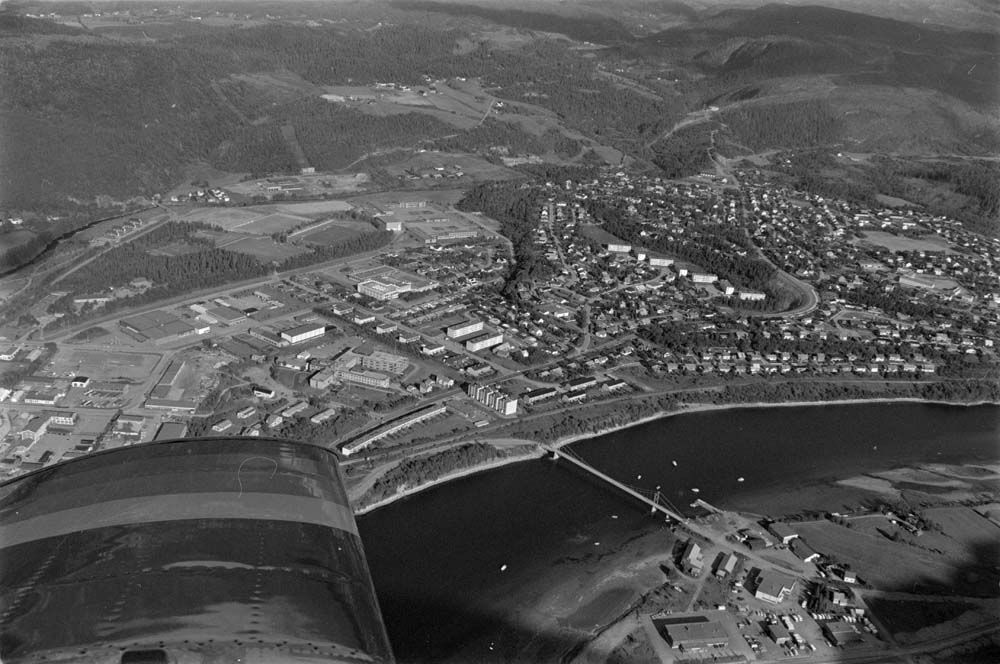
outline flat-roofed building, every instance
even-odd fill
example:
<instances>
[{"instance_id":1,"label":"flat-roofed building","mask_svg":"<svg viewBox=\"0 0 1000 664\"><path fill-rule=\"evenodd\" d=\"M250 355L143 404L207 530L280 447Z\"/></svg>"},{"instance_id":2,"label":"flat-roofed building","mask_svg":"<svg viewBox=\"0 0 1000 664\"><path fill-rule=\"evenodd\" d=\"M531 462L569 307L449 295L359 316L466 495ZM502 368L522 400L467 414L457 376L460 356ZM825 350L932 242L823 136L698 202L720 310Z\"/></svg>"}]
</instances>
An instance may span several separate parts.
<instances>
[{"instance_id":1,"label":"flat-roofed building","mask_svg":"<svg viewBox=\"0 0 1000 664\"><path fill-rule=\"evenodd\" d=\"M841 620L822 623L822 631L824 635L834 647L841 647L862 641L862 637L854 626Z\"/></svg>"},{"instance_id":2,"label":"flat-roofed building","mask_svg":"<svg viewBox=\"0 0 1000 664\"><path fill-rule=\"evenodd\" d=\"M362 347L360 347L353 352L360 356L362 367L374 371L387 372L396 375L400 375L404 373L409 365L409 361L406 357L377 350L369 350Z\"/></svg>"},{"instance_id":3,"label":"flat-roofed building","mask_svg":"<svg viewBox=\"0 0 1000 664\"><path fill-rule=\"evenodd\" d=\"M466 321L446 328L446 333L449 338L456 338L463 337L472 333L482 331L484 327L483 321Z\"/></svg>"},{"instance_id":4,"label":"flat-roofed building","mask_svg":"<svg viewBox=\"0 0 1000 664\"><path fill-rule=\"evenodd\" d=\"M695 652L712 648L723 647L729 643L729 635L723 625L704 616L690 616L673 618L657 619L654 623L660 633L671 648L687 652Z\"/></svg>"},{"instance_id":5,"label":"flat-roofed building","mask_svg":"<svg viewBox=\"0 0 1000 664\"><path fill-rule=\"evenodd\" d=\"M504 337L502 333L498 332L491 333L487 332L466 341L465 344L466 349L472 352L476 352L494 347L503 343Z\"/></svg>"},{"instance_id":6,"label":"flat-roofed building","mask_svg":"<svg viewBox=\"0 0 1000 664\"><path fill-rule=\"evenodd\" d=\"M323 336L326 330L326 326L321 323L309 323L281 331L281 336L288 344L296 344L300 343Z\"/></svg>"},{"instance_id":7,"label":"flat-roofed building","mask_svg":"<svg viewBox=\"0 0 1000 664\"><path fill-rule=\"evenodd\" d=\"M400 294L411 291L412 285L406 282L396 283L387 283L382 281L372 279L357 283L356 289L359 293L377 300L384 301L398 298Z\"/></svg>"},{"instance_id":8,"label":"flat-roofed building","mask_svg":"<svg viewBox=\"0 0 1000 664\"><path fill-rule=\"evenodd\" d=\"M76 424L78 417L77 413L72 411L50 411L48 414L50 424L65 426L73 426Z\"/></svg>"},{"instance_id":9,"label":"flat-roofed building","mask_svg":"<svg viewBox=\"0 0 1000 664\"><path fill-rule=\"evenodd\" d=\"M168 421L161 424L156 433L153 440L156 441L183 438L187 432L187 424L183 422L170 422Z\"/></svg>"}]
</instances>

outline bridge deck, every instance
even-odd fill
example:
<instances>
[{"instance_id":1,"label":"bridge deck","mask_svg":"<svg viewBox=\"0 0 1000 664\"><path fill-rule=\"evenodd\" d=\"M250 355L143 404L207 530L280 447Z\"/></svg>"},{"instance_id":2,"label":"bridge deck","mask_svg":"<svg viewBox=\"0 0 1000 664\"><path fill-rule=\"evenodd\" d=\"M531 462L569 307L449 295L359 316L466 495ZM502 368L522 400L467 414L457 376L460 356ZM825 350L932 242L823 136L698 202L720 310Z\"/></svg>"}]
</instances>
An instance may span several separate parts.
<instances>
[{"instance_id":1,"label":"bridge deck","mask_svg":"<svg viewBox=\"0 0 1000 664\"><path fill-rule=\"evenodd\" d=\"M684 522L683 517L658 502L633 488L595 468L580 458L566 450L561 450L545 445L540 445L540 447L551 454L556 458L564 458L591 474L645 503L654 511L659 511L675 521Z\"/></svg>"}]
</instances>

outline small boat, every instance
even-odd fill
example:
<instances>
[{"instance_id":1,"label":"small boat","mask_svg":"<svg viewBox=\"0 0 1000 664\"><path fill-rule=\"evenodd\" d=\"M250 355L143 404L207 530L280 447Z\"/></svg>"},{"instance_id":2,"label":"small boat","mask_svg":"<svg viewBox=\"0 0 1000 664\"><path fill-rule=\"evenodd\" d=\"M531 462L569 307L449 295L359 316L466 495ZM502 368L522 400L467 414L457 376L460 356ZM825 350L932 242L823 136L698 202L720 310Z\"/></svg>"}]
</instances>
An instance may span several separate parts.
<instances>
[{"instance_id":1,"label":"small boat","mask_svg":"<svg viewBox=\"0 0 1000 664\"><path fill-rule=\"evenodd\" d=\"M701 491L697 488L693 488L691 489L693 493L698 493Z\"/></svg>"},{"instance_id":2,"label":"small boat","mask_svg":"<svg viewBox=\"0 0 1000 664\"><path fill-rule=\"evenodd\" d=\"M507 564L503 564L500 568L501 573L502 572L506 571L507 567L508 567Z\"/></svg>"},{"instance_id":3,"label":"small boat","mask_svg":"<svg viewBox=\"0 0 1000 664\"><path fill-rule=\"evenodd\" d=\"M737 481L741 483L745 481L744 476L743 478L742 476L738 478Z\"/></svg>"},{"instance_id":4,"label":"small boat","mask_svg":"<svg viewBox=\"0 0 1000 664\"><path fill-rule=\"evenodd\" d=\"M678 466L678 464L676 460L673 460L672 463L673 466L676 467Z\"/></svg>"},{"instance_id":5,"label":"small boat","mask_svg":"<svg viewBox=\"0 0 1000 664\"><path fill-rule=\"evenodd\" d=\"M637 475L637 480L641 480L642 479L642 475L640 474L641 475Z\"/></svg>"},{"instance_id":6,"label":"small boat","mask_svg":"<svg viewBox=\"0 0 1000 664\"><path fill-rule=\"evenodd\" d=\"M617 514L614 514L610 516L613 519L617 519L619 518Z\"/></svg>"}]
</instances>

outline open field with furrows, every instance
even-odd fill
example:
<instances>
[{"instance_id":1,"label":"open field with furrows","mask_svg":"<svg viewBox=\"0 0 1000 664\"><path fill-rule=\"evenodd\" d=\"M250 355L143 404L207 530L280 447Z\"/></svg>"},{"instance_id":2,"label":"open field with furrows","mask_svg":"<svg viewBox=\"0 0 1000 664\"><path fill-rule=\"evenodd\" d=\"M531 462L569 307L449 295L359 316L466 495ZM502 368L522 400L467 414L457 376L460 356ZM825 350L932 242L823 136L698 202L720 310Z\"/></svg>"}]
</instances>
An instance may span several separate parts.
<instances>
[{"instance_id":1,"label":"open field with furrows","mask_svg":"<svg viewBox=\"0 0 1000 664\"><path fill-rule=\"evenodd\" d=\"M146 253L153 255L173 257L194 253L204 250L203 246L181 240L179 240L150 250Z\"/></svg>"},{"instance_id":2,"label":"open field with furrows","mask_svg":"<svg viewBox=\"0 0 1000 664\"><path fill-rule=\"evenodd\" d=\"M59 376L83 375L98 381L112 379L124 379L138 381L147 379L161 357L157 354L134 353L107 351L74 350L60 352L52 360L47 370Z\"/></svg>"},{"instance_id":3,"label":"open field with furrows","mask_svg":"<svg viewBox=\"0 0 1000 664\"><path fill-rule=\"evenodd\" d=\"M286 213L286 214L310 217L319 217L330 213L350 211L354 207L345 201L335 200L329 200L327 201L319 201L296 203L288 203L277 205L262 206L257 209L264 210L272 210ZM329 176L335 179L343 176ZM352 175L349 179L353 179Z\"/></svg>"},{"instance_id":4,"label":"open field with furrows","mask_svg":"<svg viewBox=\"0 0 1000 664\"><path fill-rule=\"evenodd\" d=\"M871 534L824 520L795 524L800 535L812 548L836 562L849 564L860 577L876 588L885 590L980 596L995 596L997 587L996 573L969 561L980 556L971 550L965 560L956 560L946 555L921 548L922 540L914 538L914 544L905 543L911 538L903 538L905 542L893 542L881 534Z\"/></svg>"},{"instance_id":5,"label":"open field with furrows","mask_svg":"<svg viewBox=\"0 0 1000 664\"><path fill-rule=\"evenodd\" d=\"M290 244L276 243L269 237L247 234L201 231L199 236L211 238L217 248L244 254L258 258L265 262L275 261L279 262L291 256L307 253L308 249Z\"/></svg>"},{"instance_id":6,"label":"open field with furrows","mask_svg":"<svg viewBox=\"0 0 1000 664\"><path fill-rule=\"evenodd\" d=\"M297 227L310 222L309 218L279 213L268 214L245 225L239 228L240 232L266 235L285 232Z\"/></svg>"},{"instance_id":7,"label":"open field with furrows","mask_svg":"<svg viewBox=\"0 0 1000 664\"><path fill-rule=\"evenodd\" d=\"M338 244L372 231L373 227L366 222L351 223L347 222L340 223L330 222L294 236L294 241L315 245L326 246Z\"/></svg>"},{"instance_id":8,"label":"open field with furrows","mask_svg":"<svg viewBox=\"0 0 1000 664\"><path fill-rule=\"evenodd\" d=\"M944 251L948 253L954 253L946 239L939 236L929 236L918 238L906 237L880 231L865 231L865 239L860 241L884 247L892 251Z\"/></svg>"},{"instance_id":9,"label":"open field with furrows","mask_svg":"<svg viewBox=\"0 0 1000 664\"><path fill-rule=\"evenodd\" d=\"M204 223L219 227L225 230L231 230L245 226L260 218L267 213L251 209L221 208L200 208L191 211L181 217L181 221L190 221Z\"/></svg>"}]
</instances>

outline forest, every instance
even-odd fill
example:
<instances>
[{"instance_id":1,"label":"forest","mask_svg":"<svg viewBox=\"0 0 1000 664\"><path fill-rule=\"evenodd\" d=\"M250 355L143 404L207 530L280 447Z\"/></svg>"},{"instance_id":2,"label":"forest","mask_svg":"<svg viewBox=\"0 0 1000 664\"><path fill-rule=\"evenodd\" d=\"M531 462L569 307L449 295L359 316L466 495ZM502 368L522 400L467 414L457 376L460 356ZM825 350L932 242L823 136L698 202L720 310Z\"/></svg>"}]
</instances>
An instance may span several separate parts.
<instances>
[{"instance_id":1,"label":"forest","mask_svg":"<svg viewBox=\"0 0 1000 664\"><path fill-rule=\"evenodd\" d=\"M438 2L430 0L393 0L392 5L400 9L424 12L437 12L463 17L474 17L517 28L564 34L573 39L603 44L629 40L633 37L626 27L614 19L573 15L568 12L559 14L515 9L508 7L489 7L480 5Z\"/></svg>"},{"instance_id":2,"label":"forest","mask_svg":"<svg viewBox=\"0 0 1000 664\"><path fill-rule=\"evenodd\" d=\"M491 445L480 443L467 443L460 446L428 456L416 457L404 460L381 476L365 496L362 506L374 503L395 494L402 488L412 488L435 480L451 472L472 467L507 456L505 452Z\"/></svg>"},{"instance_id":3,"label":"forest","mask_svg":"<svg viewBox=\"0 0 1000 664\"><path fill-rule=\"evenodd\" d=\"M724 112L722 118L734 140L750 148L755 152L771 148L787 148L812 147L833 143L841 139L842 124L827 103L819 100L810 100L789 103L762 105L748 105Z\"/></svg>"},{"instance_id":4,"label":"forest","mask_svg":"<svg viewBox=\"0 0 1000 664\"><path fill-rule=\"evenodd\" d=\"M500 232L512 242L514 254L514 261L502 287L502 294L509 299L518 299L521 285L529 287L537 281L545 280L551 275L554 268L535 247L532 236L537 226L535 220L537 197L532 188L515 183L505 182L478 185L467 192L457 205L458 209L470 212L477 211L500 222Z\"/></svg>"}]
</instances>

